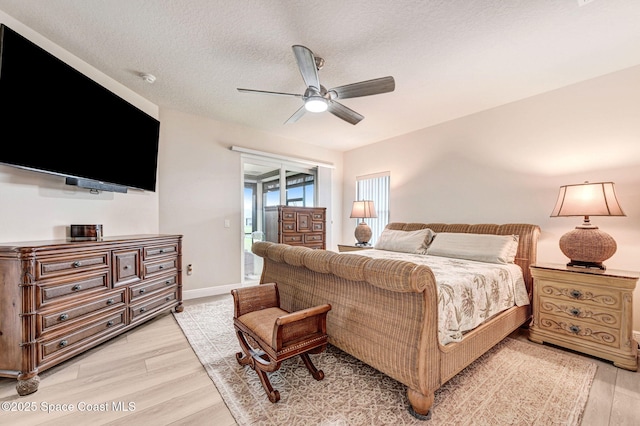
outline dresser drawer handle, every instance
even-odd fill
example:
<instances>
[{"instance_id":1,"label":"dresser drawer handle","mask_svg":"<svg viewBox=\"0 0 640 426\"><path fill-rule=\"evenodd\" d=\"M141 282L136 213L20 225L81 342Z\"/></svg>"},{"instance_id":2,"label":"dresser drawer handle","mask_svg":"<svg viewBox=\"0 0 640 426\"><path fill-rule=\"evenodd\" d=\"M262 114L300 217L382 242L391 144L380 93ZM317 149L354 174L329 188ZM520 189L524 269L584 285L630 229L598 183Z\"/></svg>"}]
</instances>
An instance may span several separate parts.
<instances>
[{"instance_id":1,"label":"dresser drawer handle","mask_svg":"<svg viewBox=\"0 0 640 426\"><path fill-rule=\"evenodd\" d=\"M168 302L168 301L172 300L172 298L168 296L167 296L165 300Z\"/></svg>"},{"instance_id":2,"label":"dresser drawer handle","mask_svg":"<svg viewBox=\"0 0 640 426\"><path fill-rule=\"evenodd\" d=\"M110 327L114 325L114 321L113 320L109 320L106 324L107 327Z\"/></svg>"},{"instance_id":3,"label":"dresser drawer handle","mask_svg":"<svg viewBox=\"0 0 640 426\"><path fill-rule=\"evenodd\" d=\"M165 250L164 249L160 249L159 252L159 253L163 254L161 253L164 253Z\"/></svg>"},{"instance_id":4,"label":"dresser drawer handle","mask_svg":"<svg viewBox=\"0 0 640 426\"><path fill-rule=\"evenodd\" d=\"M158 268L160 270L164 269L164 266L163 265L159 265Z\"/></svg>"},{"instance_id":5,"label":"dresser drawer handle","mask_svg":"<svg viewBox=\"0 0 640 426\"><path fill-rule=\"evenodd\" d=\"M75 285L72 288L73 291L78 291L82 289L82 286L79 284Z\"/></svg>"},{"instance_id":6,"label":"dresser drawer handle","mask_svg":"<svg viewBox=\"0 0 640 426\"><path fill-rule=\"evenodd\" d=\"M581 310L577 308L571 308L569 312L570 314L577 317L578 316L581 314Z\"/></svg>"},{"instance_id":7,"label":"dresser drawer handle","mask_svg":"<svg viewBox=\"0 0 640 426\"><path fill-rule=\"evenodd\" d=\"M144 313L146 310L146 308L144 307L140 308L139 311L140 313Z\"/></svg>"},{"instance_id":8,"label":"dresser drawer handle","mask_svg":"<svg viewBox=\"0 0 640 426\"><path fill-rule=\"evenodd\" d=\"M107 305L112 305L114 303L114 299L108 299L106 302Z\"/></svg>"},{"instance_id":9,"label":"dresser drawer handle","mask_svg":"<svg viewBox=\"0 0 640 426\"><path fill-rule=\"evenodd\" d=\"M81 266L81 262L80 261L77 261L73 262L72 266L75 268L77 268Z\"/></svg>"},{"instance_id":10,"label":"dresser drawer handle","mask_svg":"<svg viewBox=\"0 0 640 426\"><path fill-rule=\"evenodd\" d=\"M123 268L125 270L127 270L131 267L128 265L124 265Z\"/></svg>"},{"instance_id":11,"label":"dresser drawer handle","mask_svg":"<svg viewBox=\"0 0 640 426\"><path fill-rule=\"evenodd\" d=\"M580 327L575 325L573 325L569 327L569 331L575 334L578 334L580 331Z\"/></svg>"},{"instance_id":12,"label":"dresser drawer handle","mask_svg":"<svg viewBox=\"0 0 640 426\"><path fill-rule=\"evenodd\" d=\"M576 299L578 299L582 297L582 292L578 290L571 290L570 295L572 297Z\"/></svg>"},{"instance_id":13,"label":"dresser drawer handle","mask_svg":"<svg viewBox=\"0 0 640 426\"><path fill-rule=\"evenodd\" d=\"M70 316L66 313L64 313L60 315L59 318L60 321L64 321L68 319L69 317Z\"/></svg>"},{"instance_id":14,"label":"dresser drawer handle","mask_svg":"<svg viewBox=\"0 0 640 426\"><path fill-rule=\"evenodd\" d=\"M142 294L146 292L146 289L145 288L141 288L139 291L140 294Z\"/></svg>"},{"instance_id":15,"label":"dresser drawer handle","mask_svg":"<svg viewBox=\"0 0 640 426\"><path fill-rule=\"evenodd\" d=\"M67 340L63 340L59 342L59 347L64 347L68 345L68 341Z\"/></svg>"},{"instance_id":16,"label":"dresser drawer handle","mask_svg":"<svg viewBox=\"0 0 640 426\"><path fill-rule=\"evenodd\" d=\"M167 280L166 282L165 280L165 285L171 285L172 283L172 281L171 280Z\"/></svg>"}]
</instances>

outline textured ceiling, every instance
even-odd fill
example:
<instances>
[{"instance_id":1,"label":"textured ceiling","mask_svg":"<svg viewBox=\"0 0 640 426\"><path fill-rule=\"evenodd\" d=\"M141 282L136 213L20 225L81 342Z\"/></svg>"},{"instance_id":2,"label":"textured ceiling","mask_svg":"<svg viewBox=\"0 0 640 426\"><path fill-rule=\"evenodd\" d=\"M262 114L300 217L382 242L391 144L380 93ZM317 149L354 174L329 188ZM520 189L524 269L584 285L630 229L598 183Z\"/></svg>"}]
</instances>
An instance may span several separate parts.
<instances>
[{"instance_id":1,"label":"textured ceiling","mask_svg":"<svg viewBox=\"0 0 640 426\"><path fill-rule=\"evenodd\" d=\"M355 148L608 73L640 64L640 0L595 0L580 7L578 0L326 0L322 1L172 0L0 0L1 10L159 106L243 125L288 138L340 150ZM389 75L396 79L396 90L392 93L345 100L341 102L366 117L355 127L328 113L306 114L296 124L283 124L302 104L297 98L238 93L237 87L302 94L305 88L291 49L293 44L305 45L327 62L319 73L321 83L328 88ZM139 73L151 73L158 78L153 85L142 82Z\"/></svg>"}]
</instances>

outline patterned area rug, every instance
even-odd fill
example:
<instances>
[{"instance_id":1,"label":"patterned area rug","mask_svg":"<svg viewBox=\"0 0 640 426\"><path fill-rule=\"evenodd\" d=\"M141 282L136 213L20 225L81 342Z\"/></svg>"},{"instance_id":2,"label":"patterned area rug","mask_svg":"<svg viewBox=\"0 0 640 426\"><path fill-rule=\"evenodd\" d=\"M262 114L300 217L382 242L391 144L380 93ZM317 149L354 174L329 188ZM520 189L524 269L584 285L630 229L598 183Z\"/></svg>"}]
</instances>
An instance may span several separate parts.
<instances>
[{"instance_id":1,"label":"patterned area rug","mask_svg":"<svg viewBox=\"0 0 640 426\"><path fill-rule=\"evenodd\" d=\"M278 371L269 374L273 387L280 391L281 399L275 405L269 401L254 371L237 363L235 355L240 349L233 327L233 303L231 296L224 300L186 307L182 313L174 313L175 318L239 425L418 425L429 426L458 424L473 425L579 425L596 369L596 365L570 353L528 342L507 338L448 382L436 392L431 421L419 421L408 413L405 386L330 345L324 353L311 356L316 367L324 371L325 377L321 382L313 379L299 357L286 360Z\"/></svg>"}]
</instances>

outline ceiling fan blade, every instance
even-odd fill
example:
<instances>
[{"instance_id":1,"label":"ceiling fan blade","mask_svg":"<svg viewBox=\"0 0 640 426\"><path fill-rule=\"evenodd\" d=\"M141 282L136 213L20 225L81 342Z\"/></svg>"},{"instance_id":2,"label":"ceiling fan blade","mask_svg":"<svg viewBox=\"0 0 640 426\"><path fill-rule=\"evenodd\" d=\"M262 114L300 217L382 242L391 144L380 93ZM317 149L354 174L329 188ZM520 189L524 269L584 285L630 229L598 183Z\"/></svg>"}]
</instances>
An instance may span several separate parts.
<instances>
[{"instance_id":1,"label":"ceiling fan blade","mask_svg":"<svg viewBox=\"0 0 640 426\"><path fill-rule=\"evenodd\" d=\"M302 45L294 45L292 47L299 69L307 87L314 87L319 93L320 89L320 85L315 58L311 50Z\"/></svg>"},{"instance_id":2,"label":"ceiling fan blade","mask_svg":"<svg viewBox=\"0 0 640 426\"><path fill-rule=\"evenodd\" d=\"M360 82L341 86L329 90L333 98L338 99L342 99L366 96L390 92L394 91L395 87L395 81L393 77L390 76L384 77ZM336 96L334 97L334 92Z\"/></svg>"},{"instance_id":3,"label":"ceiling fan blade","mask_svg":"<svg viewBox=\"0 0 640 426\"><path fill-rule=\"evenodd\" d=\"M365 117L343 105L334 101L329 102L328 111L338 117L354 125L361 121Z\"/></svg>"},{"instance_id":4,"label":"ceiling fan blade","mask_svg":"<svg viewBox=\"0 0 640 426\"><path fill-rule=\"evenodd\" d=\"M294 113L285 123L285 124L289 124L294 123L300 118L303 116L306 110L304 105Z\"/></svg>"},{"instance_id":5,"label":"ceiling fan blade","mask_svg":"<svg viewBox=\"0 0 640 426\"><path fill-rule=\"evenodd\" d=\"M238 91L244 93L250 93L265 94L272 95L287 96L291 96L301 98L304 96L301 94L296 94L280 92L267 91L250 89L238 88L237 89Z\"/></svg>"}]
</instances>

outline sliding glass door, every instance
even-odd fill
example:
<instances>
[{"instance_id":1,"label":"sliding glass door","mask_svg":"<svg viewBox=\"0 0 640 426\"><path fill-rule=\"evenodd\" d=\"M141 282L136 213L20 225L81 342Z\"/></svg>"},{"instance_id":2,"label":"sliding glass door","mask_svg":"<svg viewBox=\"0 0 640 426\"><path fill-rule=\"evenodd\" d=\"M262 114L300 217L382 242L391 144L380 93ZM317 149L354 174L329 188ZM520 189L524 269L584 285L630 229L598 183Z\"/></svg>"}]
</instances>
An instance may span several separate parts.
<instances>
[{"instance_id":1,"label":"sliding glass door","mask_svg":"<svg viewBox=\"0 0 640 426\"><path fill-rule=\"evenodd\" d=\"M251 283L259 280L262 269L262 259L251 252L251 247L254 241L260 241L264 239L264 207L282 205L312 207L316 206L317 188L317 169L289 163L279 162L256 158L243 158L244 218L243 253L244 263L243 283Z\"/></svg>"}]
</instances>

